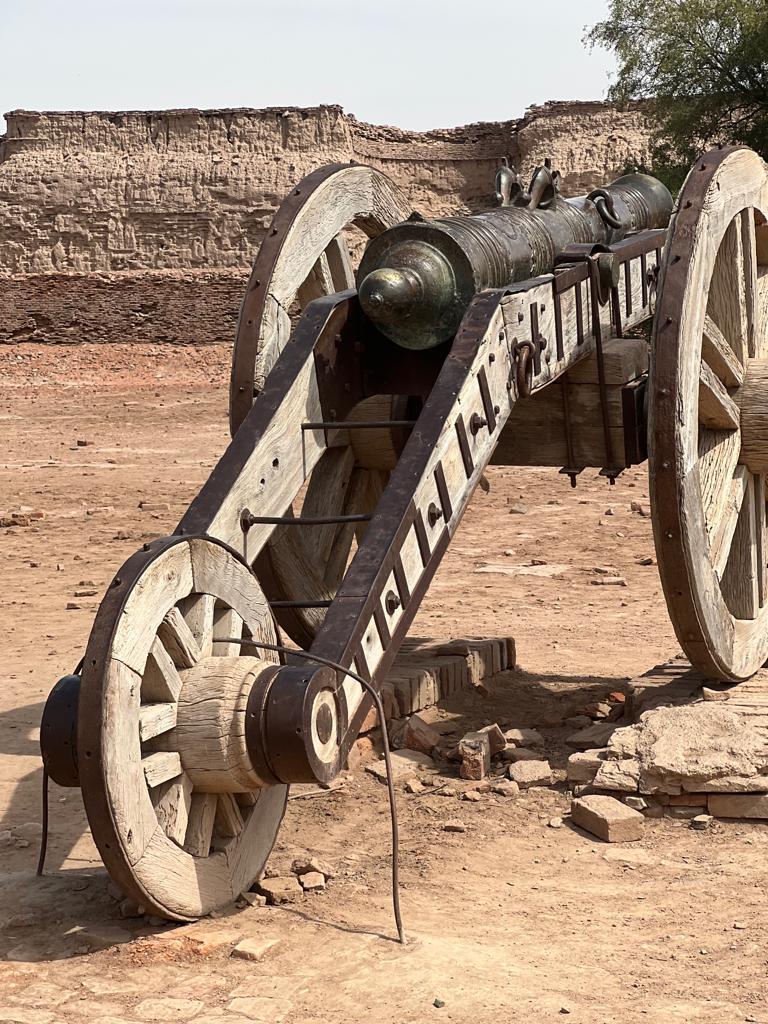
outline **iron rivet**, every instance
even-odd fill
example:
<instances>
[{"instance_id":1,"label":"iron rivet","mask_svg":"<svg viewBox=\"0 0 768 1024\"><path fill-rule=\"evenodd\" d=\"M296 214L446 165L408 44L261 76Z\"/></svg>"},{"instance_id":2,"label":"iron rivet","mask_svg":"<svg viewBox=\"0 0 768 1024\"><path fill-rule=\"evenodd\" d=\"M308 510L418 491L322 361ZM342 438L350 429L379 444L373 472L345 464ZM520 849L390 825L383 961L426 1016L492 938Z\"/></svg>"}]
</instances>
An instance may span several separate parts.
<instances>
[{"instance_id":1,"label":"iron rivet","mask_svg":"<svg viewBox=\"0 0 768 1024\"><path fill-rule=\"evenodd\" d=\"M388 614L391 615L400 607L401 601L398 595L394 591L390 590L385 597L385 607Z\"/></svg>"},{"instance_id":2,"label":"iron rivet","mask_svg":"<svg viewBox=\"0 0 768 1024\"><path fill-rule=\"evenodd\" d=\"M434 527L439 520L444 517L442 509L438 508L434 502L429 504L427 515L430 526Z\"/></svg>"}]
</instances>

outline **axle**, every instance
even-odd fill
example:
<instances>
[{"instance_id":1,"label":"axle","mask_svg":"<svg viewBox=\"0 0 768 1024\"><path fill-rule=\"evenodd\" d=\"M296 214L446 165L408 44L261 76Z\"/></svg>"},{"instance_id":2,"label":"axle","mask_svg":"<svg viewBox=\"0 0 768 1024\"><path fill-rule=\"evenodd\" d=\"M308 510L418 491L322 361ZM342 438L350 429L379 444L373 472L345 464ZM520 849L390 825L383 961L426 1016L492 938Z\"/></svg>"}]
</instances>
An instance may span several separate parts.
<instances>
[{"instance_id":1,"label":"axle","mask_svg":"<svg viewBox=\"0 0 768 1024\"><path fill-rule=\"evenodd\" d=\"M587 196L564 200L556 192L557 175L545 167L536 170L529 193L519 192L511 205L473 215L435 220L412 219L390 228L368 244L358 272L358 295L365 314L385 336L404 348L423 349L435 347L453 337L474 295L486 289L502 287L553 271L557 255L572 244L610 244L638 230L666 227L672 210L672 197L661 181L645 174L630 173Z\"/></svg>"}]
</instances>

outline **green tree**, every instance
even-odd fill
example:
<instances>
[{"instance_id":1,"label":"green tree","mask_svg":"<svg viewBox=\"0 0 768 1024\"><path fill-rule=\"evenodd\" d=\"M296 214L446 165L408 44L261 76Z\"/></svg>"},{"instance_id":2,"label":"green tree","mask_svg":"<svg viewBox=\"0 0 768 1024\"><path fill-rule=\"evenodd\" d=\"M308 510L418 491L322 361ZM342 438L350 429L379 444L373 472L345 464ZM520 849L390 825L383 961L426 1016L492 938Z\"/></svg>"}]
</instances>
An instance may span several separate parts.
<instances>
[{"instance_id":1,"label":"green tree","mask_svg":"<svg viewBox=\"0 0 768 1024\"><path fill-rule=\"evenodd\" d=\"M609 98L619 103L633 99L647 101L660 127L653 162L667 168L673 177L675 167L690 163L695 153L717 144L744 143L768 158L768 3L763 0L609 0L608 17L590 29L585 41L613 52L618 59L618 74L609 92Z\"/></svg>"}]
</instances>

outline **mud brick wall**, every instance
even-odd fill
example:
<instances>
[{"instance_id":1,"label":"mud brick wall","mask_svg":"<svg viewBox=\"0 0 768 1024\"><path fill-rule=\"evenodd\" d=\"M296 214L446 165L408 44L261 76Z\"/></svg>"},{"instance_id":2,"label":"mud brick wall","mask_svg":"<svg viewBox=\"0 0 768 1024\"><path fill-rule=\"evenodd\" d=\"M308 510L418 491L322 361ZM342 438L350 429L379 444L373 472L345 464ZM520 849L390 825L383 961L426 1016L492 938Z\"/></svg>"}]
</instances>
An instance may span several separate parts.
<instances>
[{"instance_id":1,"label":"mud brick wall","mask_svg":"<svg viewBox=\"0 0 768 1024\"><path fill-rule=\"evenodd\" d=\"M7 115L8 133L0 139L0 341L150 340L183 342L231 340L247 272L277 205L301 177L329 161L369 163L391 176L425 217L472 211L488 205L496 169L506 157L527 177L534 165L548 155L562 172L565 194L576 194L616 176L629 161L648 161L650 125L639 107L620 110L598 103L551 103L530 109L521 119L419 133L362 123L336 106L288 109L137 112L13 112Z\"/></svg>"}]
</instances>

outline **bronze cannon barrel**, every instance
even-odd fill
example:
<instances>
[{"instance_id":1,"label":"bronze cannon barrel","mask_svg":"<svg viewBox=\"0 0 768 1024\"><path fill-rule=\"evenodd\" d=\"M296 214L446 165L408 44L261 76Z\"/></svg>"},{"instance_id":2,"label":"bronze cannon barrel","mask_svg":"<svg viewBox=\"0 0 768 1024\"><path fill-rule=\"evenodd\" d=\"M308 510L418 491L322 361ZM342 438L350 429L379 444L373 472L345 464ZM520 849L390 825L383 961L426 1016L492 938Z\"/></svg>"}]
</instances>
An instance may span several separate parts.
<instances>
[{"instance_id":1,"label":"bronze cannon barrel","mask_svg":"<svg viewBox=\"0 0 768 1024\"><path fill-rule=\"evenodd\" d=\"M367 244L357 275L359 301L366 315L383 334L402 347L420 350L437 346L454 335L473 296L484 289L497 288L553 271L557 255L571 244L608 244L640 230L667 226L672 208L672 198L664 183L646 174L630 173L589 195L565 200L555 193L543 208L511 205L472 215L428 220L414 219L395 225Z\"/></svg>"}]
</instances>

